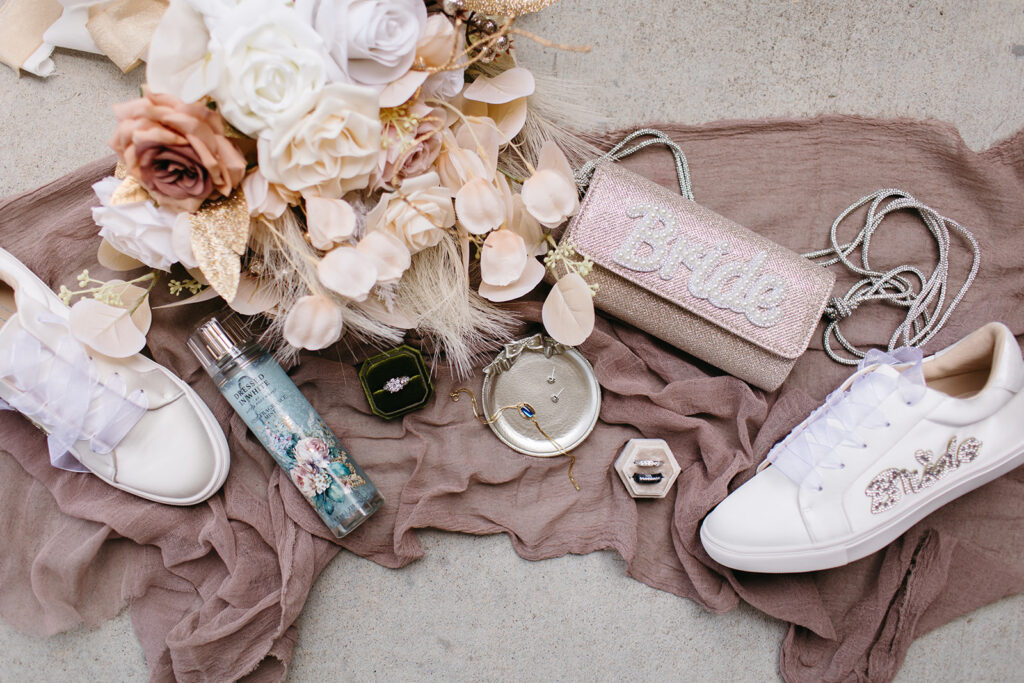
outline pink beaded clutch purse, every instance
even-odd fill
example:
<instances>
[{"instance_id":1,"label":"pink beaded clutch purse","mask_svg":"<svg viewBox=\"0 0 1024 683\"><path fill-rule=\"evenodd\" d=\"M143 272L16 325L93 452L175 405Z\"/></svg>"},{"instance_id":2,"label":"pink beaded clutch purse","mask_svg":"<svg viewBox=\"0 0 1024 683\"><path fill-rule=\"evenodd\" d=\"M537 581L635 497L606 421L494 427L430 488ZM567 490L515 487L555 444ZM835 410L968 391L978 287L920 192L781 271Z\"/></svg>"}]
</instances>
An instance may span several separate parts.
<instances>
[{"instance_id":1,"label":"pink beaded clutch purse","mask_svg":"<svg viewBox=\"0 0 1024 683\"><path fill-rule=\"evenodd\" d=\"M836 276L819 265L693 202L684 158L674 143L666 138L655 142L670 146L675 152L682 196L606 159L592 165L593 172L588 191L562 239L571 241L577 252L595 262L587 282L599 284L594 301L598 308L637 327L694 356L762 389L774 390L783 382L800 355L805 351L831 293ZM592 169L586 168L580 172L585 179Z\"/></svg>"}]
</instances>

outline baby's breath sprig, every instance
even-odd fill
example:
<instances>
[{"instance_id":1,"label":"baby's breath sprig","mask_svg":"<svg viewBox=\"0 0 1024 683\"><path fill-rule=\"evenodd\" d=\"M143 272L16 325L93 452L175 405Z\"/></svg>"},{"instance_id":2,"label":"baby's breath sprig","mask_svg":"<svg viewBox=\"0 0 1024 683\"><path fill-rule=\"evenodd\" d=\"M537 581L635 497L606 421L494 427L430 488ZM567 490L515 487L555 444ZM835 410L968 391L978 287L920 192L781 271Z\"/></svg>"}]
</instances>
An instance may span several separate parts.
<instances>
[{"instance_id":1,"label":"baby's breath sprig","mask_svg":"<svg viewBox=\"0 0 1024 683\"><path fill-rule=\"evenodd\" d=\"M177 296L181 295L184 291L188 291L192 295L198 294L203 289L203 285L194 279L188 278L180 281L175 279L168 280L168 289L170 294Z\"/></svg>"},{"instance_id":2,"label":"baby's breath sprig","mask_svg":"<svg viewBox=\"0 0 1024 683\"><path fill-rule=\"evenodd\" d=\"M159 275L154 271L126 282L116 281L111 282L99 280L92 278L88 269L84 269L76 278L79 289L72 290L62 284L57 295L65 305L70 306L73 298L77 296L84 297L90 295L99 302L118 308L130 308L130 313L134 313L146 298L153 288ZM129 304L123 301L123 296L132 285L140 285L145 282L149 282L143 294Z\"/></svg>"},{"instance_id":3,"label":"baby's breath sprig","mask_svg":"<svg viewBox=\"0 0 1024 683\"><path fill-rule=\"evenodd\" d=\"M584 279L590 274L594 266L592 259L578 252L571 239L563 239L561 243L556 243L552 236L548 234L547 239L550 247L544 259L545 267L556 277L560 276L557 267L560 263L567 274L572 271ZM596 294L600 285L596 283L588 283L592 296Z\"/></svg>"},{"instance_id":4,"label":"baby's breath sprig","mask_svg":"<svg viewBox=\"0 0 1024 683\"><path fill-rule=\"evenodd\" d=\"M482 252L486 235L469 234L466 236L470 244L474 244L476 248L474 251L476 260L480 260L482 256Z\"/></svg>"}]
</instances>

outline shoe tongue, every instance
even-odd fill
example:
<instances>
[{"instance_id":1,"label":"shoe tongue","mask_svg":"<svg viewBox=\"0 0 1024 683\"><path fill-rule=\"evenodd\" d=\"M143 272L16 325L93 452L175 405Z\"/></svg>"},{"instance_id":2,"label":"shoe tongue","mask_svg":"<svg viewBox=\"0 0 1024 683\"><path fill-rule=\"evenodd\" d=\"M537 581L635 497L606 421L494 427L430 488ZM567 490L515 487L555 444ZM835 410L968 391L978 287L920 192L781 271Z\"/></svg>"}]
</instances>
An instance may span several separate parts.
<instances>
[{"instance_id":1,"label":"shoe tongue","mask_svg":"<svg viewBox=\"0 0 1024 683\"><path fill-rule=\"evenodd\" d=\"M869 368L868 372L874 375L887 377L895 379L900 377L902 373L903 367L899 368L892 365L885 364L872 367L874 368Z\"/></svg>"},{"instance_id":2,"label":"shoe tongue","mask_svg":"<svg viewBox=\"0 0 1024 683\"><path fill-rule=\"evenodd\" d=\"M906 400L917 400L925 392L926 388L920 365L912 362L898 365L884 364L870 366L856 376L860 379L876 386L887 387L897 387Z\"/></svg>"}]
</instances>

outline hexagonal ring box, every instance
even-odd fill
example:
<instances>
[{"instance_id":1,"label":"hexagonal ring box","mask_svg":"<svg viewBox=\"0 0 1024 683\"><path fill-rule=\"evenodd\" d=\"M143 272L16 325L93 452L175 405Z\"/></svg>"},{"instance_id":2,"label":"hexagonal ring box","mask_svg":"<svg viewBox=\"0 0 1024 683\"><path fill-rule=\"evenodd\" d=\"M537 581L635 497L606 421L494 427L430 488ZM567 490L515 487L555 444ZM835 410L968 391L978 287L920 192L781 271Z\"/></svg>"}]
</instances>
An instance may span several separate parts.
<instances>
[{"instance_id":1,"label":"hexagonal ring box","mask_svg":"<svg viewBox=\"0 0 1024 683\"><path fill-rule=\"evenodd\" d=\"M664 498L680 473L681 469L667 443L661 439L646 439L636 438L628 441L616 461L614 466L628 492L635 498ZM644 482L644 479L653 479L661 475L659 480L649 483Z\"/></svg>"}]
</instances>

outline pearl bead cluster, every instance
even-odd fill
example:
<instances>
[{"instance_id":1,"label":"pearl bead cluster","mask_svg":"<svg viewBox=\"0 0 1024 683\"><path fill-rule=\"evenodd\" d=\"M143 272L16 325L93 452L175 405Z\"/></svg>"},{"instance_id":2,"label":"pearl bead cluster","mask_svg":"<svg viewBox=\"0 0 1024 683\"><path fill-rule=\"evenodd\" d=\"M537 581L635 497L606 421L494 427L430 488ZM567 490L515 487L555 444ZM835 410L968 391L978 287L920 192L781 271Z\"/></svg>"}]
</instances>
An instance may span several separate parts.
<instances>
[{"instance_id":1,"label":"pearl bead cluster","mask_svg":"<svg viewBox=\"0 0 1024 683\"><path fill-rule=\"evenodd\" d=\"M626 209L627 216L639 220L611 258L614 262L637 273L658 271L661 279L670 280L675 277L680 265L688 267L687 289L694 298L707 300L716 307L744 314L751 323L760 327L771 327L781 319L783 311L781 306L786 300L787 284L778 273L759 273L768 258L765 251L758 251L748 260L722 260L731 250L729 243L722 239L710 247L696 238L680 235L677 221L670 209L650 204L641 204Z\"/></svg>"}]
</instances>

